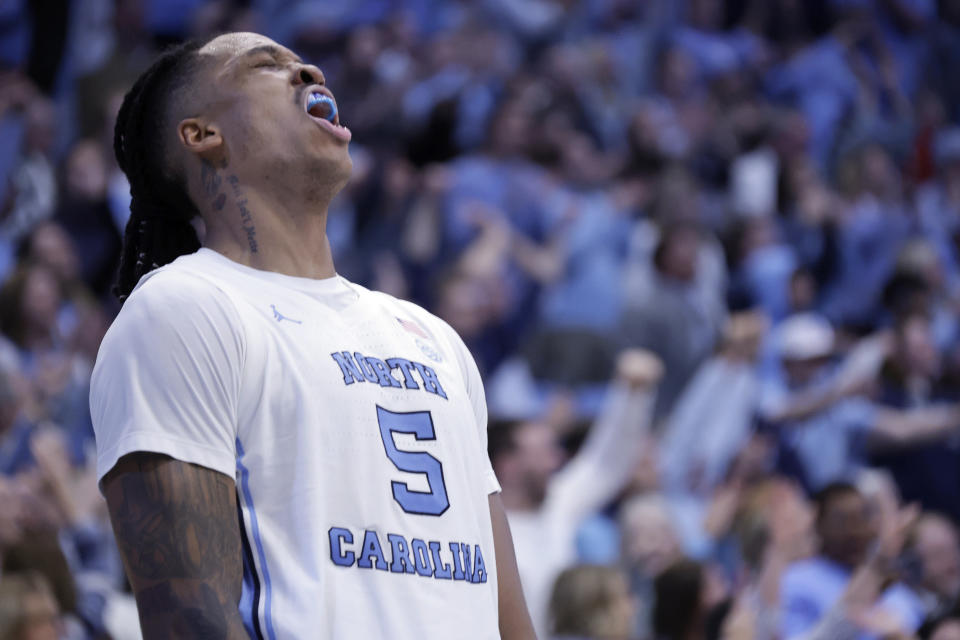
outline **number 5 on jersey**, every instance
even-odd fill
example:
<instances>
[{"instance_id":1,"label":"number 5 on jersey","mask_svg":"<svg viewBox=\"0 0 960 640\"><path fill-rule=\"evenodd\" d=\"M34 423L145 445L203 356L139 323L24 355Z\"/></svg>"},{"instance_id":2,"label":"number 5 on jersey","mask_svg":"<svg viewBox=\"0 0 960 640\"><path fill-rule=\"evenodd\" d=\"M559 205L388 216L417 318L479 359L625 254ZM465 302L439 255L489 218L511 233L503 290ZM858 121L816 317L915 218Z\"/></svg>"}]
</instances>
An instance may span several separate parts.
<instances>
[{"instance_id":1,"label":"number 5 on jersey","mask_svg":"<svg viewBox=\"0 0 960 640\"><path fill-rule=\"evenodd\" d=\"M430 491L423 492L410 490L405 482L391 481L393 497L405 512L414 514L438 516L444 513L450 506L444 481L442 464L439 460L428 453L399 450L394 439L394 433L413 434L416 440L436 440L435 432L430 412L425 411L402 413L389 411L377 405L377 415L380 432L386 454L398 470L410 473L425 474Z\"/></svg>"}]
</instances>

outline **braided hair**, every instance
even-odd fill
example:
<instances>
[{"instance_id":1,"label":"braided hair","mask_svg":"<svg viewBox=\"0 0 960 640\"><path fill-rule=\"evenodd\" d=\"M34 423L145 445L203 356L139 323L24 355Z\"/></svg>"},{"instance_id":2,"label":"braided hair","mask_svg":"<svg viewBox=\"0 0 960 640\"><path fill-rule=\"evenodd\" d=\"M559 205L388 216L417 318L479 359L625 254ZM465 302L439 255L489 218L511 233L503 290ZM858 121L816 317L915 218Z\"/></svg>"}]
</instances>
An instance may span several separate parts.
<instances>
[{"instance_id":1,"label":"braided hair","mask_svg":"<svg viewBox=\"0 0 960 640\"><path fill-rule=\"evenodd\" d=\"M114 133L114 152L119 166L126 175L130 185L131 214L125 229L117 281L112 292L123 302L146 272L172 262L178 256L196 252L201 246L191 220L200 213L189 195L184 177L166 164L167 152L164 133L168 125L170 106L180 99L202 61L198 52L210 39L189 41L166 51L143 73L125 96L117 117Z\"/></svg>"}]
</instances>

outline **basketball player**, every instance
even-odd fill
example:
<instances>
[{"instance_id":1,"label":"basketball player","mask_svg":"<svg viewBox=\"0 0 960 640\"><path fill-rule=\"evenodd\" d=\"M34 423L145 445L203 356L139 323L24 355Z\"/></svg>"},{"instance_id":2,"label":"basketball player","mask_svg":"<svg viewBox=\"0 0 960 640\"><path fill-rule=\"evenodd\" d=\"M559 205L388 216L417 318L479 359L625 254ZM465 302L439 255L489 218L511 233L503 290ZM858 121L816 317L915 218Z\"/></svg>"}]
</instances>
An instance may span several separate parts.
<instances>
[{"instance_id":1,"label":"basketball player","mask_svg":"<svg viewBox=\"0 0 960 640\"><path fill-rule=\"evenodd\" d=\"M349 134L320 70L264 36L237 32L165 53L128 92L116 121L115 154L131 185L132 202L117 290L125 304L102 344L92 380L91 404L98 445L98 471L146 638L214 638L390 640L533 638L497 483L486 453L486 409L481 379L467 349L448 325L414 305L364 289L336 275L325 230L328 204L350 177ZM202 248L192 224L199 218L205 227Z\"/></svg>"}]
</instances>

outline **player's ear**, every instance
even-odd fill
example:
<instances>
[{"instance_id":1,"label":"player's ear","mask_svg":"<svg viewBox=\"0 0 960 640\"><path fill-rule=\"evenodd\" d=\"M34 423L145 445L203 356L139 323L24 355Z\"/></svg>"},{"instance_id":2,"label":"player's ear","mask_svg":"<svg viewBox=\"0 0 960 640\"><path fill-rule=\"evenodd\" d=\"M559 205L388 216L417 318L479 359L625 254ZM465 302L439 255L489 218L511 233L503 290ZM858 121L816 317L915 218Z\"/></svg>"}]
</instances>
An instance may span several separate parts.
<instances>
[{"instance_id":1,"label":"player's ear","mask_svg":"<svg viewBox=\"0 0 960 640\"><path fill-rule=\"evenodd\" d=\"M223 138L219 126L215 123L206 121L201 118L186 118L177 125L177 138L187 151L203 157L219 150L223 144Z\"/></svg>"}]
</instances>

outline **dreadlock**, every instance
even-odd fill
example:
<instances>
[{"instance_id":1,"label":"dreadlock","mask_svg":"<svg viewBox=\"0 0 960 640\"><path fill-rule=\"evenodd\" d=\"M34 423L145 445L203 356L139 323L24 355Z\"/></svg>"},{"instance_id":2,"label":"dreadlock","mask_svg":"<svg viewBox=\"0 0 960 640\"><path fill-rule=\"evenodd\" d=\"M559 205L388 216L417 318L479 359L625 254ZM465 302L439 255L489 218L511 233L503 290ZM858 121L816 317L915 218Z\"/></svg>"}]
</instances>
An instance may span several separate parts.
<instances>
[{"instance_id":1,"label":"dreadlock","mask_svg":"<svg viewBox=\"0 0 960 640\"><path fill-rule=\"evenodd\" d=\"M189 41L166 51L138 80L125 96L117 117L114 133L114 152L119 166L129 180L131 197L131 214L125 229L117 281L112 292L123 302L143 275L149 271L169 263L181 255L193 253L201 246L190 220L200 212L189 196L184 178L167 166L164 132L168 124L170 104L179 99L200 64L199 50L208 40Z\"/></svg>"}]
</instances>

